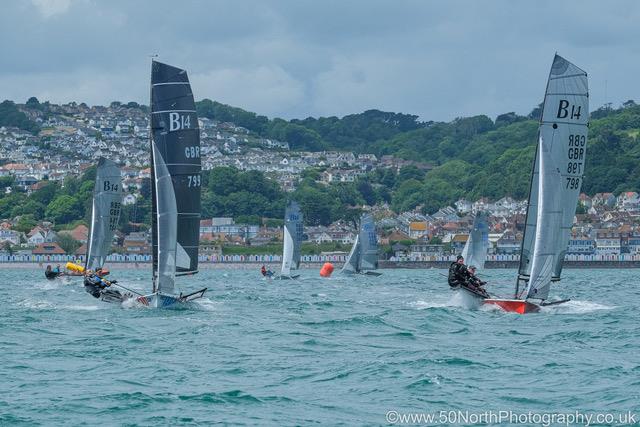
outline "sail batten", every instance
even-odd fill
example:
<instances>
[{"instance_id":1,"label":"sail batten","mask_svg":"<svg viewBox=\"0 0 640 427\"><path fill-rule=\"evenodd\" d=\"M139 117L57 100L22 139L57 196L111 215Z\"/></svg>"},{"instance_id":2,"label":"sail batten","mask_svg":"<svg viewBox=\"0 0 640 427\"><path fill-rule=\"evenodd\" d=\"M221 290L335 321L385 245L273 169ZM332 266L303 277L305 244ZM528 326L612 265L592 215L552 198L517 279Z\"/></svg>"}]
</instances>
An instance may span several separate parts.
<instances>
[{"instance_id":1,"label":"sail batten","mask_svg":"<svg viewBox=\"0 0 640 427\"><path fill-rule=\"evenodd\" d=\"M186 71L157 61L153 61L151 80L151 115L152 221L152 231L154 291L173 292L173 282L176 275L192 274L197 272L198 265L199 234L201 205L200 198L201 176L200 141L198 122L193 96Z\"/></svg>"},{"instance_id":2,"label":"sail batten","mask_svg":"<svg viewBox=\"0 0 640 427\"><path fill-rule=\"evenodd\" d=\"M589 111L587 74L557 54L554 59L546 89L539 129L539 135L530 190L526 224L521 252L521 260L518 278L528 281L523 297L543 300L547 298L551 282L559 280L584 173L587 139L587 126Z\"/></svg>"},{"instance_id":3,"label":"sail batten","mask_svg":"<svg viewBox=\"0 0 640 427\"><path fill-rule=\"evenodd\" d=\"M115 231L119 221L123 196L122 178L119 167L112 161L100 157L97 168L92 206L91 229L87 246L85 269L94 270L103 266L109 253Z\"/></svg>"}]
</instances>

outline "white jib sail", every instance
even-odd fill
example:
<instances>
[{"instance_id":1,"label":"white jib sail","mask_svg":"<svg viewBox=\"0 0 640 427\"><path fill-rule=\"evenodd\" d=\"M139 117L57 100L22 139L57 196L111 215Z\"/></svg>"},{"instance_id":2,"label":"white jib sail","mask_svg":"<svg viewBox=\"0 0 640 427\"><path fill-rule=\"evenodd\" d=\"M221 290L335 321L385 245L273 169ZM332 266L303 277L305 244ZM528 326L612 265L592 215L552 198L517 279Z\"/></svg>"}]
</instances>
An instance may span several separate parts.
<instances>
[{"instance_id":1,"label":"white jib sail","mask_svg":"<svg viewBox=\"0 0 640 427\"><path fill-rule=\"evenodd\" d=\"M488 245L488 227L486 215L480 212L479 211L474 219L473 228L470 233L468 239L462 252L465 262L465 264L474 266L478 269L483 269L486 260Z\"/></svg>"}]
</instances>

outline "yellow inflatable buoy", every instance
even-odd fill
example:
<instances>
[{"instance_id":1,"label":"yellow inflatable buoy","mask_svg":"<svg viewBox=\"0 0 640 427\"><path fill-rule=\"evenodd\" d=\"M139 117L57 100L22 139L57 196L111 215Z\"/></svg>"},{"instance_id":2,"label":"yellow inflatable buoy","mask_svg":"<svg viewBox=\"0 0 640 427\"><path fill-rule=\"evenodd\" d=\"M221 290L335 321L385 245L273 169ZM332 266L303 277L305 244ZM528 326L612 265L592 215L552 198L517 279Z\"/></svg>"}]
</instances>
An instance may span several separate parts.
<instances>
[{"instance_id":1,"label":"yellow inflatable buoy","mask_svg":"<svg viewBox=\"0 0 640 427\"><path fill-rule=\"evenodd\" d=\"M84 269L85 270L83 266L70 262L67 262L66 264L66 268L69 270L81 273L84 273Z\"/></svg>"}]
</instances>

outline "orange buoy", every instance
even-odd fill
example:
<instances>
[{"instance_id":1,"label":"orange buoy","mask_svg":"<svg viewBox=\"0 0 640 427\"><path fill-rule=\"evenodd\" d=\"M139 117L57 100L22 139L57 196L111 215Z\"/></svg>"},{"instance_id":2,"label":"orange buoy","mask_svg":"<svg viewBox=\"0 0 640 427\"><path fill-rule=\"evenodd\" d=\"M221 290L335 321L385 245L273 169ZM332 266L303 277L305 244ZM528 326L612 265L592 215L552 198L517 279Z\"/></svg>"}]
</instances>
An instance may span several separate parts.
<instances>
[{"instance_id":1,"label":"orange buoy","mask_svg":"<svg viewBox=\"0 0 640 427\"><path fill-rule=\"evenodd\" d=\"M320 271L320 276L323 277L330 277L334 270L334 266L330 262L326 262L322 267Z\"/></svg>"}]
</instances>

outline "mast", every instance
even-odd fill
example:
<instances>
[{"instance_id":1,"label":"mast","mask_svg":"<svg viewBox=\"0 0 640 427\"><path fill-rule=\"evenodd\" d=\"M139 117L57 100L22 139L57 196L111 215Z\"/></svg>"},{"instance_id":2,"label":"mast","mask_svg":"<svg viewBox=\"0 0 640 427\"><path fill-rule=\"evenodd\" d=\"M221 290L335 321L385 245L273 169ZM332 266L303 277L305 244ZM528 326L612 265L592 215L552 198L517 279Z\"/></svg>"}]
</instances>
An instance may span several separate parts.
<instances>
[{"instance_id":1,"label":"mast","mask_svg":"<svg viewBox=\"0 0 640 427\"><path fill-rule=\"evenodd\" d=\"M152 269L152 291L153 293L157 292L158 255L158 236L157 205L155 169L153 142L153 101L153 67L154 61L152 56L151 64L150 81L150 101L149 106L150 110L149 125L148 131L149 133L150 170L150 189L152 206L151 215L151 227Z\"/></svg>"}]
</instances>

